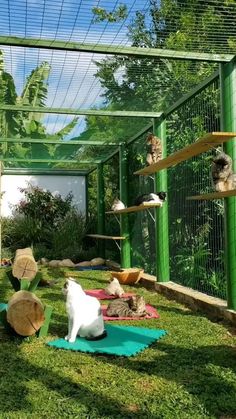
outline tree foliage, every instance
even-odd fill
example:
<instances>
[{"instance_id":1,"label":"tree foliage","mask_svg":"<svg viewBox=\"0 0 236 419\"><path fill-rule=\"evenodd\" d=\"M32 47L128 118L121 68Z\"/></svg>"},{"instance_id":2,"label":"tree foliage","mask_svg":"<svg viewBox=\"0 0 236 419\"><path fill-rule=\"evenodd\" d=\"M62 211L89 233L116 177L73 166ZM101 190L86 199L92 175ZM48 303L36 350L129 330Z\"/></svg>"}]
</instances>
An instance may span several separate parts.
<instances>
[{"instance_id":1,"label":"tree foliage","mask_svg":"<svg viewBox=\"0 0 236 419\"><path fill-rule=\"evenodd\" d=\"M1 154L10 157L15 157L22 158L31 157L35 158L42 157L46 158L57 154L61 155L63 152L62 158L66 156L69 149L61 148L61 146L46 144L46 139L62 139L71 132L77 122L78 118L73 119L68 125L54 134L48 134L43 122L44 114L42 113L22 111L8 111L0 110L0 136L6 138L41 138L45 140L45 144L35 144L32 146L28 144L21 144L20 142L16 144L1 144ZM46 62L42 62L36 69L32 70L31 74L27 77L26 82L21 95L17 95L13 77L4 69L4 60L2 51L0 51L0 104L39 107L44 107L46 102L48 91L48 85L47 81L51 70L50 65ZM75 152L74 148L68 152Z\"/></svg>"}]
</instances>

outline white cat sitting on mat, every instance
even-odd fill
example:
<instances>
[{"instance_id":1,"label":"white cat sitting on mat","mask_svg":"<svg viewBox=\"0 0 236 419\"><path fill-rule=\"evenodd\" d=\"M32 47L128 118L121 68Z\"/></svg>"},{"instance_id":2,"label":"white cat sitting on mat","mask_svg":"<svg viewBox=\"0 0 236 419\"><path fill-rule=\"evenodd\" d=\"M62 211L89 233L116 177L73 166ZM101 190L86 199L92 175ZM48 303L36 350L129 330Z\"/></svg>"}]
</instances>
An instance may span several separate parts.
<instances>
[{"instance_id":1,"label":"white cat sitting on mat","mask_svg":"<svg viewBox=\"0 0 236 419\"><path fill-rule=\"evenodd\" d=\"M104 327L104 322L100 302L94 297L86 295L82 288L73 278L69 277L66 281L63 289L62 290L66 297L66 307L68 315L68 333L65 339L71 343L75 342L77 335L85 338L88 340L97 340L102 339L108 335Z\"/></svg>"}]
</instances>

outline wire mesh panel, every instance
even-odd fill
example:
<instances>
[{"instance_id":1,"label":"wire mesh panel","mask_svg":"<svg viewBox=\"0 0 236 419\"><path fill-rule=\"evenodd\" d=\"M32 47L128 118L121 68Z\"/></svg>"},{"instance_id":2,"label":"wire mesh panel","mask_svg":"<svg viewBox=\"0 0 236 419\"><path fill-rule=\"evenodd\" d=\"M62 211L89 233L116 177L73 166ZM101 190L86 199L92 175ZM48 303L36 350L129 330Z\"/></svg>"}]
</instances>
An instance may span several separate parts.
<instances>
[{"instance_id":1,"label":"wire mesh panel","mask_svg":"<svg viewBox=\"0 0 236 419\"><path fill-rule=\"evenodd\" d=\"M224 265L224 230L223 226L224 210L223 200L186 200L186 197L213 191L210 172L212 157L217 151L214 149L186 161L168 170L169 227L171 279L176 282L214 296L226 298L226 279ZM202 92L186 103L169 117L167 132L167 145L168 155L201 137L204 133L216 131L220 131L219 108L219 97L218 82L214 82Z\"/></svg>"},{"instance_id":2,"label":"wire mesh panel","mask_svg":"<svg viewBox=\"0 0 236 419\"><path fill-rule=\"evenodd\" d=\"M154 215L155 217L154 209L137 212L129 214L129 219L131 246L131 258L132 266L136 266L144 268L145 272L155 275L156 273L156 255L155 232L155 222ZM150 127L148 131L141 136L134 142L129 145L129 206L135 205L135 201L138 196L154 192L154 177L152 176L147 177L139 176L135 176L132 174L142 166L146 164L146 140L148 132L153 129Z\"/></svg>"}]
</instances>

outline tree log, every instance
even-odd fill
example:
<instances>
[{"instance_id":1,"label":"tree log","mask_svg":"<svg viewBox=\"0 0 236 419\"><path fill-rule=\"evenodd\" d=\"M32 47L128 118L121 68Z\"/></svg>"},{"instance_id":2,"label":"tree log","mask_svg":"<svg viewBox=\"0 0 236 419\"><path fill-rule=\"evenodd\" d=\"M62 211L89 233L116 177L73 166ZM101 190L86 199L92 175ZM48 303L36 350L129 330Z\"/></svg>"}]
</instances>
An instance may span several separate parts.
<instances>
[{"instance_id":1,"label":"tree log","mask_svg":"<svg viewBox=\"0 0 236 419\"><path fill-rule=\"evenodd\" d=\"M17 249L16 252L12 270L12 275L18 279L25 278L29 280L30 281L34 278L38 270L38 267L33 255L32 250L31 248L27 248L23 249Z\"/></svg>"},{"instance_id":2,"label":"tree log","mask_svg":"<svg viewBox=\"0 0 236 419\"><path fill-rule=\"evenodd\" d=\"M45 319L43 305L36 295L30 292L26 291L17 291L11 298L8 303L7 316L7 320L11 326L19 335L24 336L30 336L35 334L40 328L43 324Z\"/></svg>"}]
</instances>

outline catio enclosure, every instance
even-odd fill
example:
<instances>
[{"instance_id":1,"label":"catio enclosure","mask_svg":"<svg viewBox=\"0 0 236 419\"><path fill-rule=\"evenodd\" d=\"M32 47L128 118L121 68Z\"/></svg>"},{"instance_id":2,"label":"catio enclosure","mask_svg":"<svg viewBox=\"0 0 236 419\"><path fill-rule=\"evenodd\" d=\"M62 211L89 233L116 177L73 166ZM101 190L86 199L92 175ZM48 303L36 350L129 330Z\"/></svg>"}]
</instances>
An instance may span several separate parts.
<instances>
[{"instance_id":1,"label":"catio enclosure","mask_svg":"<svg viewBox=\"0 0 236 419\"><path fill-rule=\"evenodd\" d=\"M0 134L2 174L41 174L86 176L88 233L95 236L100 256L113 254L123 267L140 266L148 273L155 275L158 281L172 281L227 300L229 308L236 309L236 210L235 191L228 193L213 193L210 177L211 160L217 148L221 147L233 158L235 170L236 100L236 72L235 68L236 34L231 22L236 18L236 7L234 3L215 0L207 2L138 0L122 2L50 0L34 2L26 0L20 1L1 1L0 32ZM167 190L167 201L162 208L109 214L113 198L117 196L129 207L133 207L135 198L142 193ZM146 168L146 138L150 131L162 139L164 153L162 165ZM189 146L180 157L174 153ZM195 147L195 142L200 139L202 143Z\"/></svg>"}]
</instances>

